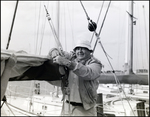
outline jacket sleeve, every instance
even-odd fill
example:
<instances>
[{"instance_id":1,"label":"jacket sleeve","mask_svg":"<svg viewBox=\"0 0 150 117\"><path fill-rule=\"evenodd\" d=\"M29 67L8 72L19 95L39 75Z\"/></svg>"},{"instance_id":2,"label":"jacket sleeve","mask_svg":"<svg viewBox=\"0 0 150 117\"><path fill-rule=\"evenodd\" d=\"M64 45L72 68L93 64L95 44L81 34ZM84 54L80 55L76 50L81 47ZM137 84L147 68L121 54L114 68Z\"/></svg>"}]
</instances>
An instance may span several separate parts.
<instances>
[{"instance_id":1,"label":"jacket sleeve","mask_svg":"<svg viewBox=\"0 0 150 117\"><path fill-rule=\"evenodd\" d=\"M80 63L77 63L77 64L74 70L73 71L75 74L84 80L93 80L99 77L100 77L101 70L102 68L102 64L100 63L93 62L87 65L84 65Z\"/></svg>"}]
</instances>

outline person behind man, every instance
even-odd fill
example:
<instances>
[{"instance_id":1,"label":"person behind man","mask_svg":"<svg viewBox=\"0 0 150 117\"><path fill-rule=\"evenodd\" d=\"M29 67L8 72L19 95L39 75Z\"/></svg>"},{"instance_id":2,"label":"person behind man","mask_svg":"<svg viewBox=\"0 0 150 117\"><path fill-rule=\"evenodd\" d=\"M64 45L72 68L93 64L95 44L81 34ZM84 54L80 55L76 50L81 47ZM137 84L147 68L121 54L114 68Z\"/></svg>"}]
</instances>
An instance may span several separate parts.
<instances>
[{"instance_id":1,"label":"person behind man","mask_svg":"<svg viewBox=\"0 0 150 117\"><path fill-rule=\"evenodd\" d=\"M53 62L58 64L61 65L68 67L69 71L68 82L69 82L68 86L69 90L69 95L67 95L65 100L67 100L63 104L61 115L65 116L69 115L70 116L97 116L96 108L97 94L97 90L99 83L99 79L102 67L102 65L100 61L93 57L92 53L93 51L91 48L90 42L86 40L79 40L73 50L74 50L75 57L71 54L68 53L64 51L61 52L65 55L63 56L59 56L59 55L53 58Z\"/></svg>"}]
</instances>

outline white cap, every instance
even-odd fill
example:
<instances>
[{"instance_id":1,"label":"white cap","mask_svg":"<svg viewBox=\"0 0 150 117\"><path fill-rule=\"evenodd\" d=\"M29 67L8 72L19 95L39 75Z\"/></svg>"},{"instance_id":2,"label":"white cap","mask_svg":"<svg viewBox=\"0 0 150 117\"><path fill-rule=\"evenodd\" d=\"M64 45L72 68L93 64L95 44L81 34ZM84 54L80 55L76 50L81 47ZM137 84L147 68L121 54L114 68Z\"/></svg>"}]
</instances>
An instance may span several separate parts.
<instances>
[{"instance_id":1,"label":"white cap","mask_svg":"<svg viewBox=\"0 0 150 117\"><path fill-rule=\"evenodd\" d=\"M92 52L94 51L92 50L90 42L87 40L78 40L78 41L73 50L74 50L78 47L84 47L91 51Z\"/></svg>"}]
</instances>

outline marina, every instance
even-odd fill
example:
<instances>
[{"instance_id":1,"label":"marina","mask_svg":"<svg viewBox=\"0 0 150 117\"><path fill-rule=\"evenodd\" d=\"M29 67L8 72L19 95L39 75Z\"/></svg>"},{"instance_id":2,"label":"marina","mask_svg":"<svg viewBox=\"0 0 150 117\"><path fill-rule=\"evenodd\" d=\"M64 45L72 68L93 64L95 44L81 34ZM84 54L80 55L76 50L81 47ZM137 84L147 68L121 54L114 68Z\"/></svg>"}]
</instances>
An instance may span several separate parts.
<instances>
[{"instance_id":1,"label":"marina","mask_svg":"<svg viewBox=\"0 0 150 117\"><path fill-rule=\"evenodd\" d=\"M10 87L15 87L17 86L23 89L27 89L29 88L25 86L21 86L14 82L9 83L8 87L11 89L7 89L6 93L8 106L12 109L11 110L8 108L6 104L5 103L1 111L1 115L13 116L12 112L10 111L12 110L15 116L23 116L21 115L28 116L50 116L48 115L55 116L60 116L63 101L61 101L62 97L62 94L60 90L57 97L57 88L52 86L55 90L54 92L50 91L44 91L48 89L47 87L51 87L51 84L49 84L43 81L43 82L36 81L37 85L39 82L41 88L39 89L43 89L45 90L40 90L41 92L40 94L36 94L36 92L31 93L31 92L26 93L22 91L12 90L14 89ZM109 115L120 116L134 116L133 112L132 114L132 108L134 112L137 117L138 115L137 103L139 103L143 100L145 106L145 110L142 109L143 112L145 112L145 116L148 116L149 112L149 88L148 86L140 85L133 85L132 87L134 90L132 95L130 91L131 85L125 84L123 86L126 93L126 97L123 96L123 94L118 92L117 87L116 85L112 84L100 84L98 90L97 89L97 94L102 94L102 98L103 102L102 107L103 105L103 114L109 116ZM34 81L30 81L30 83L34 83ZM33 91L37 88L35 87L34 86ZM46 86L45 88L43 84L47 85ZM131 108L129 104L129 102L131 104ZM49 94L47 93L45 92L49 92ZM25 83L28 84L28 82Z\"/></svg>"},{"instance_id":2,"label":"marina","mask_svg":"<svg viewBox=\"0 0 150 117\"><path fill-rule=\"evenodd\" d=\"M89 1L91 2L79 1L71 2L55 1L31 2L23 2L18 0L14 2L3 2L3 19L1 22L2 26L2 30L6 32L4 26L6 18L4 12L5 6L7 8L12 5L15 9L13 15L13 20L10 28L9 36L2 31L2 40L3 42L1 50L1 116L60 116L63 103L62 99L63 97L62 91L60 85L60 81L63 82L69 72L67 68L65 70L64 75L61 74L59 65L55 64L53 60L49 57L53 52L49 53L51 49L54 48L54 53L60 47L66 51L70 51L73 49L76 38L86 38L80 35L83 34L88 38L92 36L91 40L91 44L94 52L92 54L102 62L102 70L98 79L99 84L97 91L97 102L95 106L97 110L97 116L149 116L149 64L148 43L146 23L147 17L143 17L142 21L138 11L140 7L143 11L143 15L145 15L144 6L142 2L137 2L133 5L134 1L118 2L108 1L104 2ZM98 24L94 18L91 21L90 16L96 17L96 12L100 6L104 10L105 8L105 13L101 14L101 10L99 14L104 15L103 20L101 19L101 25ZM20 25L19 23L25 20L31 25ZM37 14L34 17L32 12L37 13L38 10L39 15L37 19ZM88 20L88 27L84 23L84 19ZM143 23L143 28L138 28L136 27ZM124 14L121 20L117 17L122 15L121 12ZM35 33L30 26L34 25ZM23 12L17 8L19 4L19 9L22 7ZM90 7L91 12L86 5ZM118 34L115 38L112 36ZM27 5L30 10L26 9ZM66 10L66 8L70 8L70 10ZM24 13L29 17L25 17ZM34 24L30 22L34 20ZM87 27L86 31L83 27ZM6 35L8 36L8 40L6 39ZM3 49L5 45L7 49ZM24 16L19 19L19 16ZM117 22L117 25L112 25ZM94 25L94 28L89 26ZM66 25L63 20L67 22ZM70 24L70 27L66 27ZM17 36L14 36L16 32ZM3 40L7 40L7 43ZM35 5L35 10L33 7ZM98 33L98 28L100 29ZM25 33L26 31L30 32Z\"/></svg>"}]
</instances>

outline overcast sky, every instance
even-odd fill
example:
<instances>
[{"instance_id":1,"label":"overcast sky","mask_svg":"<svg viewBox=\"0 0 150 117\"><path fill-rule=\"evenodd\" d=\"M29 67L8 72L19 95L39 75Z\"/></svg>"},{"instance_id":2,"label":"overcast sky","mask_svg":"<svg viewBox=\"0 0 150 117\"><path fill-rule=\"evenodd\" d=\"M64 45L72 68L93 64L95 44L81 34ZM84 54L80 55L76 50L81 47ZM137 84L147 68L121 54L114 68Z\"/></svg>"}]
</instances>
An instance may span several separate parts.
<instances>
[{"instance_id":1,"label":"overcast sky","mask_svg":"<svg viewBox=\"0 0 150 117\"><path fill-rule=\"evenodd\" d=\"M52 20L51 20L54 25L55 30L58 32L58 25L59 27L59 38L64 50L70 51L73 49L75 42L79 39L84 39L91 40L93 33L88 30L88 22L84 11L79 1L59 1L59 9L60 13L59 18L59 24L58 21L58 1L19 1L18 7L15 20L10 42L9 49L17 51L23 50L31 54L43 55L47 55L50 49L56 46L56 42L49 23L46 17L46 12L44 6L44 4L47 8L49 13ZM129 1L111 1L110 7L102 29L100 36L101 41L106 52L112 58L110 60L115 70L124 70L123 66L125 62L126 58L125 54L126 47L126 43L129 38L128 35L128 28L131 24L128 24L128 20L129 16L126 11L129 11ZM134 69L147 68L148 70L149 61L148 63L149 57L148 53L149 49L149 1L134 1L134 17L136 17L136 25L134 25ZM7 43L15 7L16 1L1 1L1 48L5 50ZM98 17L103 1L82 1L83 4L91 20L97 22ZM100 45L101 44L97 44L94 54L104 65L104 70L111 70L111 68ZM108 6L109 1L105 1L97 27L96 32L99 32L106 10ZM93 49L96 38L95 35L92 42L92 47Z\"/></svg>"}]
</instances>

